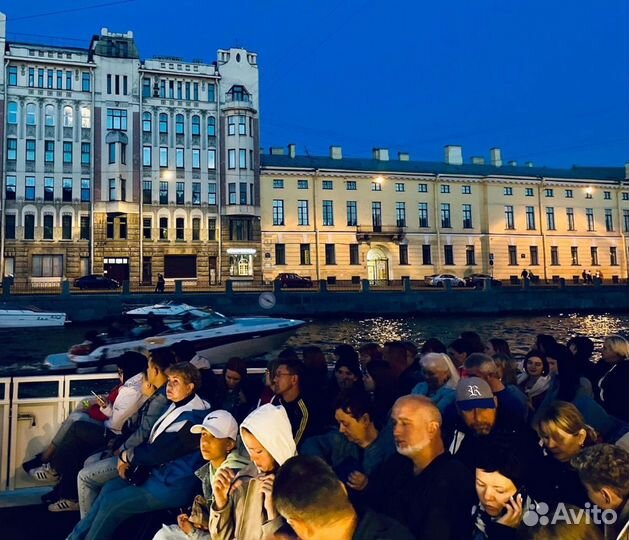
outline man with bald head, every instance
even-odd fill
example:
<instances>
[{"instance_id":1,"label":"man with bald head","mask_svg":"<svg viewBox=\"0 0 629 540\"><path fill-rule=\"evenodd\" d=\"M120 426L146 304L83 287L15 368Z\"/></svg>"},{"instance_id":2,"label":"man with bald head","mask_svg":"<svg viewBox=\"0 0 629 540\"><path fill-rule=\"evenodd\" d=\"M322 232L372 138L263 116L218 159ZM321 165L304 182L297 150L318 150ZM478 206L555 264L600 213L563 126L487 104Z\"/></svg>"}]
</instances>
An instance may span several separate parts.
<instances>
[{"instance_id":1,"label":"man with bald head","mask_svg":"<svg viewBox=\"0 0 629 540\"><path fill-rule=\"evenodd\" d=\"M394 438L397 454L388 459L368 480L365 496L367 504L375 510L395 519L407 527L418 540L454 540L469 537L471 533L471 508L475 501L474 477L471 471L445 451L441 433L441 414L431 400L423 396L409 395L399 398L394 404L391 415Z\"/></svg>"}]
</instances>

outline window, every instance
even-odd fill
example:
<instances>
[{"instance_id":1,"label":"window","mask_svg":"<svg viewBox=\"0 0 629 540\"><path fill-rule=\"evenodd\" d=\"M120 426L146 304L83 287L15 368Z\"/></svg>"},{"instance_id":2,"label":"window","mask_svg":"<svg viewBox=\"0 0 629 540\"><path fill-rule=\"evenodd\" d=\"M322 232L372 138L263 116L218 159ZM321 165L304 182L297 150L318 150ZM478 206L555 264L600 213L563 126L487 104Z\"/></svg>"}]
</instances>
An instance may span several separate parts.
<instances>
[{"instance_id":1,"label":"window","mask_svg":"<svg viewBox=\"0 0 629 540\"><path fill-rule=\"evenodd\" d=\"M246 165L247 157L246 149L239 149L239 168L242 169L246 169Z\"/></svg>"},{"instance_id":2,"label":"window","mask_svg":"<svg viewBox=\"0 0 629 540\"><path fill-rule=\"evenodd\" d=\"M68 214L64 214L62 217L62 240L72 240L72 216Z\"/></svg>"},{"instance_id":3,"label":"window","mask_svg":"<svg viewBox=\"0 0 629 540\"><path fill-rule=\"evenodd\" d=\"M54 201L54 178L50 177L44 177L44 201Z\"/></svg>"},{"instance_id":4,"label":"window","mask_svg":"<svg viewBox=\"0 0 629 540\"><path fill-rule=\"evenodd\" d=\"M14 125L18 123L18 104L12 101L7 104L7 123Z\"/></svg>"},{"instance_id":5,"label":"window","mask_svg":"<svg viewBox=\"0 0 629 540\"><path fill-rule=\"evenodd\" d=\"M26 106L26 125L36 125L36 121L37 117L36 112L36 107L34 103L28 103Z\"/></svg>"},{"instance_id":6,"label":"window","mask_svg":"<svg viewBox=\"0 0 629 540\"><path fill-rule=\"evenodd\" d=\"M612 232L614 231L613 222L613 218L612 209L605 209L605 221L606 231L608 232Z\"/></svg>"},{"instance_id":7,"label":"window","mask_svg":"<svg viewBox=\"0 0 629 540\"><path fill-rule=\"evenodd\" d=\"M234 116L229 116L228 119L228 135L235 135L236 131L236 117Z\"/></svg>"},{"instance_id":8,"label":"window","mask_svg":"<svg viewBox=\"0 0 629 540\"><path fill-rule=\"evenodd\" d=\"M347 222L347 226L357 226L357 201L346 201Z\"/></svg>"},{"instance_id":9,"label":"window","mask_svg":"<svg viewBox=\"0 0 629 540\"><path fill-rule=\"evenodd\" d=\"M623 216L624 226L623 228L624 232L629 232L629 210L625 209L623 209Z\"/></svg>"},{"instance_id":10,"label":"window","mask_svg":"<svg viewBox=\"0 0 629 540\"><path fill-rule=\"evenodd\" d=\"M54 141L44 141L44 161L47 163L54 163Z\"/></svg>"},{"instance_id":11,"label":"window","mask_svg":"<svg viewBox=\"0 0 629 540\"><path fill-rule=\"evenodd\" d=\"M145 76L142 80L142 97L144 98L148 98L152 97L151 82L150 78Z\"/></svg>"},{"instance_id":12,"label":"window","mask_svg":"<svg viewBox=\"0 0 629 540\"><path fill-rule=\"evenodd\" d=\"M115 178L110 178L109 181L109 201L116 201L116 182Z\"/></svg>"},{"instance_id":13,"label":"window","mask_svg":"<svg viewBox=\"0 0 629 540\"><path fill-rule=\"evenodd\" d=\"M571 265L575 266L579 266L578 247L576 246L572 246L571 249Z\"/></svg>"},{"instance_id":14,"label":"window","mask_svg":"<svg viewBox=\"0 0 629 540\"><path fill-rule=\"evenodd\" d=\"M168 217L160 217L159 220L159 239L162 240L167 240L168 238Z\"/></svg>"},{"instance_id":15,"label":"window","mask_svg":"<svg viewBox=\"0 0 629 540\"><path fill-rule=\"evenodd\" d=\"M63 277L63 255L33 255L32 260L32 277Z\"/></svg>"},{"instance_id":16,"label":"window","mask_svg":"<svg viewBox=\"0 0 629 540\"><path fill-rule=\"evenodd\" d=\"M375 200L372 204L372 224L374 232L380 232L382 225L382 215L381 202Z\"/></svg>"},{"instance_id":17,"label":"window","mask_svg":"<svg viewBox=\"0 0 629 540\"><path fill-rule=\"evenodd\" d=\"M593 266L597 266L599 265L598 256L598 248L594 246L593 245L590 249L591 259L591 265Z\"/></svg>"},{"instance_id":18,"label":"window","mask_svg":"<svg viewBox=\"0 0 629 540\"><path fill-rule=\"evenodd\" d=\"M16 176L6 176L6 183L5 194L6 200L16 200ZM626 219L624 223L629 224L629 213Z\"/></svg>"},{"instance_id":19,"label":"window","mask_svg":"<svg viewBox=\"0 0 629 540\"><path fill-rule=\"evenodd\" d=\"M152 161L152 147L150 146L143 146L143 166L147 167L151 167Z\"/></svg>"},{"instance_id":20,"label":"window","mask_svg":"<svg viewBox=\"0 0 629 540\"><path fill-rule=\"evenodd\" d=\"M7 76L8 74L8 86L17 86L17 66L9 66Z\"/></svg>"},{"instance_id":21,"label":"window","mask_svg":"<svg viewBox=\"0 0 629 540\"><path fill-rule=\"evenodd\" d=\"M607 200L611 200L611 192L609 191L604 191L604 199Z\"/></svg>"},{"instance_id":22,"label":"window","mask_svg":"<svg viewBox=\"0 0 629 540\"><path fill-rule=\"evenodd\" d=\"M35 161L36 157L36 141L31 139L27 139L26 142L26 161Z\"/></svg>"},{"instance_id":23,"label":"window","mask_svg":"<svg viewBox=\"0 0 629 540\"><path fill-rule=\"evenodd\" d=\"M405 202L395 202L396 220L396 227L406 227L406 217Z\"/></svg>"},{"instance_id":24,"label":"window","mask_svg":"<svg viewBox=\"0 0 629 540\"><path fill-rule=\"evenodd\" d=\"M199 182L193 182L192 185L192 204L197 206L201 204L201 183Z\"/></svg>"},{"instance_id":25,"label":"window","mask_svg":"<svg viewBox=\"0 0 629 540\"><path fill-rule=\"evenodd\" d=\"M297 184L298 189L308 189L308 180L299 180L298 179Z\"/></svg>"},{"instance_id":26,"label":"window","mask_svg":"<svg viewBox=\"0 0 629 540\"><path fill-rule=\"evenodd\" d=\"M236 192L236 183L232 183L234 182L228 184L228 204L232 205L237 203Z\"/></svg>"},{"instance_id":27,"label":"window","mask_svg":"<svg viewBox=\"0 0 629 540\"><path fill-rule=\"evenodd\" d=\"M239 200L241 205L246 205L247 203L247 183L245 182L240 182L239 185Z\"/></svg>"},{"instance_id":28,"label":"window","mask_svg":"<svg viewBox=\"0 0 629 540\"><path fill-rule=\"evenodd\" d=\"M142 200L143 204L152 204L152 181L148 180L144 180L143 183L142 196Z\"/></svg>"},{"instance_id":29,"label":"window","mask_svg":"<svg viewBox=\"0 0 629 540\"><path fill-rule=\"evenodd\" d=\"M55 124L55 115L54 106L49 104L45 106L44 122L45 126L54 126Z\"/></svg>"},{"instance_id":30,"label":"window","mask_svg":"<svg viewBox=\"0 0 629 540\"><path fill-rule=\"evenodd\" d=\"M298 200L298 226L305 226L309 225L309 211L308 200Z\"/></svg>"},{"instance_id":31,"label":"window","mask_svg":"<svg viewBox=\"0 0 629 540\"><path fill-rule=\"evenodd\" d=\"M177 98L178 100L182 100L183 98L183 88L182 81L177 81Z\"/></svg>"},{"instance_id":32,"label":"window","mask_svg":"<svg viewBox=\"0 0 629 540\"><path fill-rule=\"evenodd\" d=\"M177 168L184 168L184 148L176 148L175 151L175 164Z\"/></svg>"},{"instance_id":33,"label":"window","mask_svg":"<svg viewBox=\"0 0 629 540\"><path fill-rule=\"evenodd\" d=\"M212 169L212 170L216 168L216 150L214 149L208 149L207 154L208 165L208 169Z\"/></svg>"},{"instance_id":34,"label":"window","mask_svg":"<svg viewBox=\"0 0 629 540\"><path fill-rule=\"evenodd\" d=\"M360 264L359 253L359 244L350 244L349 247L349 253L350 265L358 265Z\"/></svg>"},{"instance_id":35,"label":"window","mask_svg":"<svg viewBox=\"0 0 629 540\"><path fill-rule=\"evenodd\" d=\"M573 198L573 190L571 189L566 189L565 192L565 198Z\"/></svg>"},{"instance_id":36,"label":"window","mask_svg":"<svg viewBox=\"0 0 629 540\"><path fill-rule=\"evenodd\" d=\"M185 222L184 218L180 217L178 217L175 221L176 236L176 240L184 240L185 236Z\"/></svg>"},{"instance_id":37,"label":"window","mask_svg":"<svg viewBox=\"0 0 629 540\"><path fill-rule=\"evenodd\" d=\"M371 185L371 191L375 191L374 192L383 190L382 189L382 183L380 182L372 182Z\"/></svg>"},{"instance_id":38,"label":"window","mask_svg":"<svg viewBox=\"0 0 629 540\"><path fill-rule=\"evenodd\" d=\"M166 113L160 113L159 116L159 133L162 134L167 134L168 132L168 117Z\"/></svg>"},{"instance_id":39,"label":"window","mask_svg":"<svg viewBox=\"0 0 629 540\"><path fill-rule=\"evenodd\" d=\"M594 217L593 210L592 208L588 208L586 209L587 229L589 231L593 231L595 230L594 225Z\"/></svg>"},{"instance_id":40,"label":"window","mask_svg":"<svg viewBox=\"0 0 629 540\"><path fill-rule=\"evenodd\" d=\"M193 136L196 135L200 135L200 117L197 115L193 115L191 121L191 133Z\"/></svg>"},{"instance_id":41,"label":"window","mask_svg":"<svg viewBox=\"0 0 629 540\"><path fill-rule=\"evenodd\" d=\"M585 196L586 199L592 199L593 195L592 196L592 192L591 190L587 190Z\"/></svg>"},{"instance_id":42,"label":"window","mask_svg":"<svg viewBox=\"0 0 629 540\"><path fill-rule=\"evenodd\" d=\"M152 236L152 218L150 217L147 217L143 218L143 238L147 240L151 240Z\"/></svg>"},{"instance_id":43,"label":"window","mask_svg":"<svg viewBox=\"0 0 629 540\"><path fill-rule=\"evenodd\" d=\"M445 194L449 194L450 192L450 185L446 184L442 184L440 187L440 193Z\"/></svg>"},{"instance_id":44,"label":"window","mask_svg":"<svg viewBox=\"0 0 629 540\"><path fill-rule=\"evenodd\" d=\"M194 101L198 101L199 99L199 83L195 82L193 84L193 99Z\"/></svg>"},{"instance_id":45,"label":"window","mask_svg":"<svg viewBox=\"0 0 629 540\"><path fill-rule=\"evenodd\" d=\"M181 135L185 134L184 133L184 116L181 114L177 114L175 117L175 133Z\"/></svg>"},{"instance_id":46,"label":"window","mask_svg":"<svg viewBox=\"0 0 629 540\"><path fill-rule=\"evenodd\" d=\"M408 245L404 244L400 244L399 247L399 264L402 265L407 265L409 264L408 259Z\"/></svg>"},{"instance_id":47,"label":"window","mask_svg":"<svg viewBox=\"0 0 629 540\"><path fill-rule=\"evenodd\" d=\"M112 92L112 76L111 74L107 74L106 81L107 94L111 94Z\"/></svg>"},{"instance_id":48,"label":"window","mask_svg":"<svg viewBox=\"0 0 629 540\"><path fill-rule=\"evenodd\" d=\"M530 264L533 265L539 265L538 251L538 247L536 246L530 246L529 250L530 252Z\"/></svg>"},{"instance_id":49,"label":"window","mask_svg":"<svg viewBox=\"0 0 629 540\"><path fill-rule=\"evenodd\" d=\"M81 143L81 165L84 166L89 166L91 162L91 144L89 143Z\"/></svg>"},{"instance_id":50,"label":"window","mask_svg":"<svg viewBox=\"0 0 629 540\"><path fill-rule=\"evenodd\" d=\"M466 248L466 265L471 266L475 265L475 249L474 245L467 245Z\"/></svg>"},{"instance_id":51,"label":"window","mask_svg":"<svg viewBox=\"0 0 629 540\"><path fill-rule=\"evenodd\" d=\"M63 110L63 127L73 127L74 122L73 121L73 111L72 107L68 106L65 106Z\"/></svg>"},{"instance_id":52,"label":"window","mask_svg":"<svg viewBox=\"0 0 629 540\"><path fill-rule=\"evenodd\" d=\"M142 129L144 133L150 133L152 130L152 116L150 112L144 112L142 118L143 118L142 123Z\"/></svg>"},{"instance_id":53,"label":"window","mask_svg":"<svg viewBox=\"0 0 629 540\"><path fill-rule=\"evenodd\" d=\"M127 111L123 109L107 109L107 129L112 130L127 130Z\"/></svg>"},{"instance_id":54,"label":"window","mask_svg":"<svg viewBox=\"0 0 629 540\"><path fill-rule=\"evenodd\" d=\"M214 116L210 116L208 117L207 126L208 136L215 136L216 121Z\"/></svg>"},{"instance_id":55,"label":"window","mask_svg":"<svg viewBox=\"0 0 629 540\"><path fill-rule=\"evenodd\" d=\"M558 247L556 246L551 246L551 265L554 266L559 266Z\"/></svg>"},{"instance_id":56,"label":"window","mask_svg":"<svg viewBox=\"0 0 629 540\"><path fill-rule=\"evenodd\" d=\"M210 182L208 185L208 204L211 205L216 205L217 203L217 198L216 200L217 192L217 184L214 182Z\"/></svg>"},{"instance_id":57,"label":"window","mask_svg":"<svg viewBox=\"0 0 629 540\"><path fill-rule=\"evenodd\" d=\"M72 90L72 71L66 71L65 75L66 75L65 79L66 79L65 85L65 89L68 90Z\"/></svg>"},{"instance_id":58,"label":"window","mask_svg":"<svg viewBox=\"0 0 629 540\"><path fill-rule=\"evenodd\" d=\"M16 216L13 214L5 214L5 239L16 239Z\"/></svg>"},{"instance_id":59,"label":"window","mask_svg":"<svg viewBox=\"0 0 629 540\"><path fill-rule=\"evenodd\" d=\"M441 203L441 228L451 228L450 203Z\"/></svg>"},{"instance_id":60,"label":"window","mask_svg":"<svg viewBox=\"0 0 629 540\"><path fill-rule=\"evenodd\" d=\"M208 84L208 101L210 102L214 102L216 101L215 92L215 85L211 84Z\"/></svg>"},{"instance_id":61,"label":"window","mask_svg":"<svg viewBox=\"0 0 629 540\"><path fill-rule=\"evenodd\" d=\"M159 166L162 167L168 167L168 148L166 147L160 147L159 150Z\"/></svg>"},{"instance_id":62,"label":"window","mask_svg":"<svg viewBox=\"0 0 629 540\"><path fill-rule=\"evenodd\" d=\"M350 180L346 181L346 190L349 191L354 191L358 188L357 187L356 181L348 181ZM307 187L307 179L306 182L306 189Z\"/></svg>"},{"instance_id":63,"label":"window","mask_svg":"<svg viewBox=\"0 0 629 540\"><path fill-rule=\"evenodd\" d=\"M33 87L35 86L34 75L34 68L28 68L28 85L29 87Z\"/></svg>"},{"instance_id":64,"label":"window","mask_svg":"<svg viewBox=\"0 0 629 540\"><path fill-rule=\"evenodd\" d=\"M428 203L420 202L418 205L419 222L418 226L421 228L426 228L429 226L428 221Z\"/></svg>"},{"instance_id":65,"label":"window","mask_svg":"<svg viewBox=\"0 0 629 540\"><path fill-rule=\"evenodd\" d=\"M16 160L17 158L17 139L13 138L8 138L7 141L7 160Z\"/></svg>"},{"instance_id":66,"label":"window","mask_svg":"<svg viewBox=\"0 0 629 540\"><path fill-rule=\"evenodd\" d=\"M514 215L513 206L509 205L508 205L504 207L505 221L505 228L510 230L514 229Z\"/></svg>"},{"instance_id":67,"label":"window","mask_svg":"<svg viewBox=\"0 0 629 540\"><path fill-rule=\"evenodd\" d=\"M43 219L43 240L52 240L54 231L54 219L52 214L44 214Z\"/></svg>"},{"instance_id":68,"label":"window","mask_svg":"<svg viewBox=\"0 0 629 540\"><path fill-rule=\"evenodd\" d=\"M38 88L43 88L44 86L44 69L40 68L38 70L38 75L37 84Z\"/></svg>"},{"instance_id":69,"label":"window","mask_svg":"<svg viewBox=\"0 0 629 540\"><path fill-rule=\"evenodd\" d=\"M462 194L471 194L471 186L467 185L463 185L462 188Z\"/></svg>"},{"instance_id":70,"label":"window","mask_svg":"<svg viewBox=\"0 0 629 540\"><path fill-rule=\"evenodd\" d=\"M333 181L329 180L323 180L322 183L322 189L325 190L333 190Z\"/></svg>"},{"instance_id":71,"label":"window","mask_svg":"<svg viewBox=\"0 0 629 540\"><path fill-rule=\"evenodd\" d=\"M610 265L613 266L618 266L617 249L616 247L610 247Z\"/></svg>"},{"instance_id":72,"label":"window","mask_svg":"<svg viewBox=\"0 0 629 540\"><path fill-rule=\"evenodd\" d=\"M228 152L228 168L231 169L235 169L236 167L236 158L235 149L229 149Z\"/></svg>"},{"instance_id":73,"label":"window","mask_svg":"<svg viewBox=\"0 0 629 540\"><path fill-rule=\"evenodd\" d=\"M209 218L208 221L208 240L211 241L215 241L216 239L216 219L214 218Z\"/></svg>"},{"instance_id":74,"label":"window","mask_svg":"<svg viewBox=\"0 0 629 540\"><path fill-rule=\"evenodd\" d=\"M444 245L444 265L454 265L454 261L453 246L449 244L445 244L447 245Z\"/></svg>"},{"instance_id":75,"label":"window","mask_svg":"<svg viewBox=\"0 0 629 540\"><path fill-rule=\"evenodd\" d=\"M549 198L554 197L554 193L553 189L545 189L545 196Z\"/></svg>"},{"instance_id":76,"label":"window","mask_svg":"<svg viewBox=\"0 0 629 540\"><path fill-rule=\"evenodd\" d=\"M274 199L272 204L273 210L273 226L284 226L284 201L280 199Z\"/></svg>"},{"instance_id":77,"label":"window","mask_svg":"<svg viewBox=\"0 0 629 540\"><path fill-rule=\"evenodd\" d=\"M273 182L273 188L276 189L283 189L284 187L284 180L280 179L274 179Z\"/></svg>"},{"instance_id":78,"label":"window","mask_svg":"<svg viewBox=\"0 0 629 540\"><path fill-rule=\"evenodd\" d=\"M508 257L509 263L507 263L511 266L516 266L518 265L517 256L517 248L515 245L511 245L509 246L508 247Z\"/></svg>"},{"instance_id":79,"label":"window","mask_svg":"<svg viewBox=\"0 0 629 540\"><path fill-rule=\"evenodd\" d=\"M35 177L26 177L25 180L25 200L31 200L29 201L35 200Z\"/></svg>"},{"instance_id":80,"label":"window","mask_svg":"<svg viewBox=\"0 0 629 540\"><path fill-rule=\"evenodd\" d=\"M303 265L311 265L310 245L311 244L300 244L300 264Z\"/></svg>"},{"instance_id":81,"label":"window","mask_svg":"<svg viewBox=\"0 0 629 540\"><path fill-rule=\"evenodd\" d=\"M238 119L238 131L239 135L246 135L246 117L244 116L239 116Z\"/></svg>"},{"instance_id":82,"label":"window","mask_svg":"<svg viewBox=\"0 0 629 540\"><path fill-rule=\"evenodd\" d=\"M547 207L546 209L547 225L547 229L550 230L555 230L555 225L554 208L552 207Z\"/></svg>"},{"instance_id":83,"label":"window","mask_svg":"<svg viewBox=\"0 0 629 540\"><path fill-rule=\"evenodd\" d=\"M85 178L81 179L81 202L89 202L90 200L91 194L90 179L86 179Z\"/></svg>"},{"instance_id":84,"label":"window","mask_svg":"<svg viewBox=\"0 0 629 540\"><path fill-rule=\"evenodd\" d=\"M285 250L285 244L281 243L282 244L275 244L275 264L278 265L285 265L286 263Z\"/></svg>"},{"instance_id":85,"label":"window","mask_svg":"<svg viewBox=\"0 0 629 540\"><path fill-rule=\"evenodd\" d=\"M430 265L432 264L431 259L431 245L427 244L423 244L422 247L422 264L425 265Z\"/></svg>"},{"instance_id":86,"label":"window","mask_svg":"<svg viewBox=\"0 0 629 540\"><path fill-rule=\"evenodd\" d=\"M53 88L54 86L54 70L50 69L48 69L47 72L47 88Z\"/></svg>"},{"instance_id":87,"label":"window","mask_svg":"<svg viewBox=\"0 0 629 540\"><path fill-rule=\"evenodd\" d=\"M325 244L325 264L328 265L334 265L336 264L335 253L335 245L333 244Z\"/></svg>"},{"instance_id":88,"label":"window","mask_svg":"<svg viewBox=\"0 0 629 540\"><path fill-rule=\"evenodd\" d=\"M526 206L526 224L527 230L534 230L536 229L535 218L535 208L532 206Z\"/></svg>"},{"instance_id":89,"label":"window","mask_svg":"<svg viewBox=\"0 0 629 540\"><path fill-rule=\"evenodd\" d=\"M81 107L80 110L81 124L81 128L87 128L85 129L91 128L91 111L89 108L85 107Z\"/></svg>"},{"instance_id":90,"label":"window","mask_svg":"<svg viewBox=\"0 0 629 540\"><path fill-rule=\"evenodd\" d=\"M462 204L463 218L463 229L473 229L472 214L472 204Z\"/></svg>"},{"instance_id":91,"label":"window","mask_svg":"<svg viewBox=\"0 0 629 540\"><path fill-rule=\"evenodd\" d=\"M24 217L24 240L34 240L35 218L35 214L26 214Z\"/></svg>"},{"instance_id":92,"label":"window","mask_svg":"<svg viewBox=\"0 0 629 540\"><path fill-rule=\"evenodd\" d=\"M574 231L575 229L574 212L573 208L566 208L567 225L568 231Z\"/></svg>"},{"instance_id":93,"label":"window","mask_svg":"<svg viewBox=\"0 0 629 540\"><path fill-rule=\"evenodd\" d=\"M427 193L428 189L426 188L428 187L426 183L421 183L419 184L418 185L418 192L423 193Z\"/></svg>"},{"instance_id":94,"label":"window","mask_svg":"<svg viewBox=\"0 0 629 540\"><path fill-rule=\"evenodd\" d=\"M176 199L175 201L177 205L183 205L184 203L184 182L176 182Z\"/></svg>"},{"instance_id":95,"label":"window","mask_svg":"<svg viewBox=\"0 0 629 540\"><path fill-rule=\"evenodd\" d=\"M323 210L323 226L333 226L334 222L333 201L331 200L324 200L322 204Z\"/></svg>"},{"instance_id":96,"label":"window","mask_svg":"<svg viewBox=\"0 0 629 540\"><path fill-rule=\"evenodd\" d=\"M63 162L64 166L66 164L71 165L73 161L73 143L71 142L63 142Z\"/></svg>"},{"instance_id":97,"label":"window","mask_svg":"<svg viewBox=\"0 0 629 540\"><path fill-rule=\"evenodd\" d=\"M200 239L200 222L201 222L200 218L196 217L192 219L192 240L195 241L199 241Z\"/></svg>"},{"instance_id":98,"label":"window","mask_svg":"<svg viewBox=\"0 0 629 540\"><path fill-rule=\"evenodd\" d=\"M625 201L629 201L629 192L623 192L622 195L622 200Z\"/></svg>"},{"instance_id":99,"label":"window","mask_svg":"<svg viewBox=\"0 0 629 540\"><path fill-rule=\"evenodd\" d=\"M503 190L503 195L506 196L512 196L513 194L513 188L511 187L504 187Z\"/></svg>"}]
</instances>

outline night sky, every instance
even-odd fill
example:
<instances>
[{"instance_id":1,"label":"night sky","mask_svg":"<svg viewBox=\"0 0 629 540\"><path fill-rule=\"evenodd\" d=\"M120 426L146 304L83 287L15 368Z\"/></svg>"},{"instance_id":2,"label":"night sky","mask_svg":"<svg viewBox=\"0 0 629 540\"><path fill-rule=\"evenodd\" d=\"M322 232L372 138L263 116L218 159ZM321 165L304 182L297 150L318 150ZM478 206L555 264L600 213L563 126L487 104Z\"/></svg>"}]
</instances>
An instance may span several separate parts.
<instances>
[{"instance_id":1,"label":"night sky","mask_svg":"<svg viewBox=\"0 0 629 540\"><path fill-rule=\"evenodd\" d=\"M214 62L217 49L240 45L260 54L262 143L265 148L297 143L299 154L326 155L329 145L341 145L345 156L369 157L373 147L387 147L394 157L398 150L410 152L412 160L441 161L445 144L461 144L466 162L478 154L488 159L490 146L502 147L503 160L532 161L537 165L568 167L574 164L622 166L629 158L629 3L625 0L448 0L399 0L363 2L347 0L241 0L237 2L138 0L5 0L0 7L6 14L9 40L87 47L91 36L104 27L117 32L133 30L143 59L159 54Z\"/></svg>"}]
</instances>

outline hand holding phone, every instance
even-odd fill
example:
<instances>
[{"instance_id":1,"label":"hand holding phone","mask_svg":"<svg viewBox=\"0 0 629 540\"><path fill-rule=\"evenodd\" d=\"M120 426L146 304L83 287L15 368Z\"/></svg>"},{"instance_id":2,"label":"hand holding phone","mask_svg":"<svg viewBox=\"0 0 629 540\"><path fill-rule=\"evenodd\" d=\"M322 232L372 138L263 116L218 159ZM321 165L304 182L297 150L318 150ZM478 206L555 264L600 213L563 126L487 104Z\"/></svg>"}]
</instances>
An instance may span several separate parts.
<instances>
[{"instance_id":1,"label":"hand holding phone","mask_svg":"<svg viewBox=\"0 0 629 540\"><path fill-rule=\"evenodd\" d=\"M100 406L102 407L106 406L106 402L104 398L97 394L93 391L91 391L92 395L93 395Z\"/></svg>"}]
</instances>

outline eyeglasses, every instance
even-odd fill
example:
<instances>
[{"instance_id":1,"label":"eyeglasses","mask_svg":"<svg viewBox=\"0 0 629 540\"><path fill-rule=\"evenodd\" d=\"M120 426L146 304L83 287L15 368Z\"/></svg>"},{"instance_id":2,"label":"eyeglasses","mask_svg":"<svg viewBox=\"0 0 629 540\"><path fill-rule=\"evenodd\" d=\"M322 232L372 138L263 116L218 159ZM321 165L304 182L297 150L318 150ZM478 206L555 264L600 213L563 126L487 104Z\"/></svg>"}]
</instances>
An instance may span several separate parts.
<instances>
[{"instance_id":1,"label":"eyeglasses","mask_svg":"<svg viewBox=\"0 0 629 540\"><path fill-rule=\"evenodd\" d=\"M275 378L279 378L285 376L291 376L294 374L287 372L282 372L276 371L273 377L275 380Z\"/></svg>"}]
</instances>

